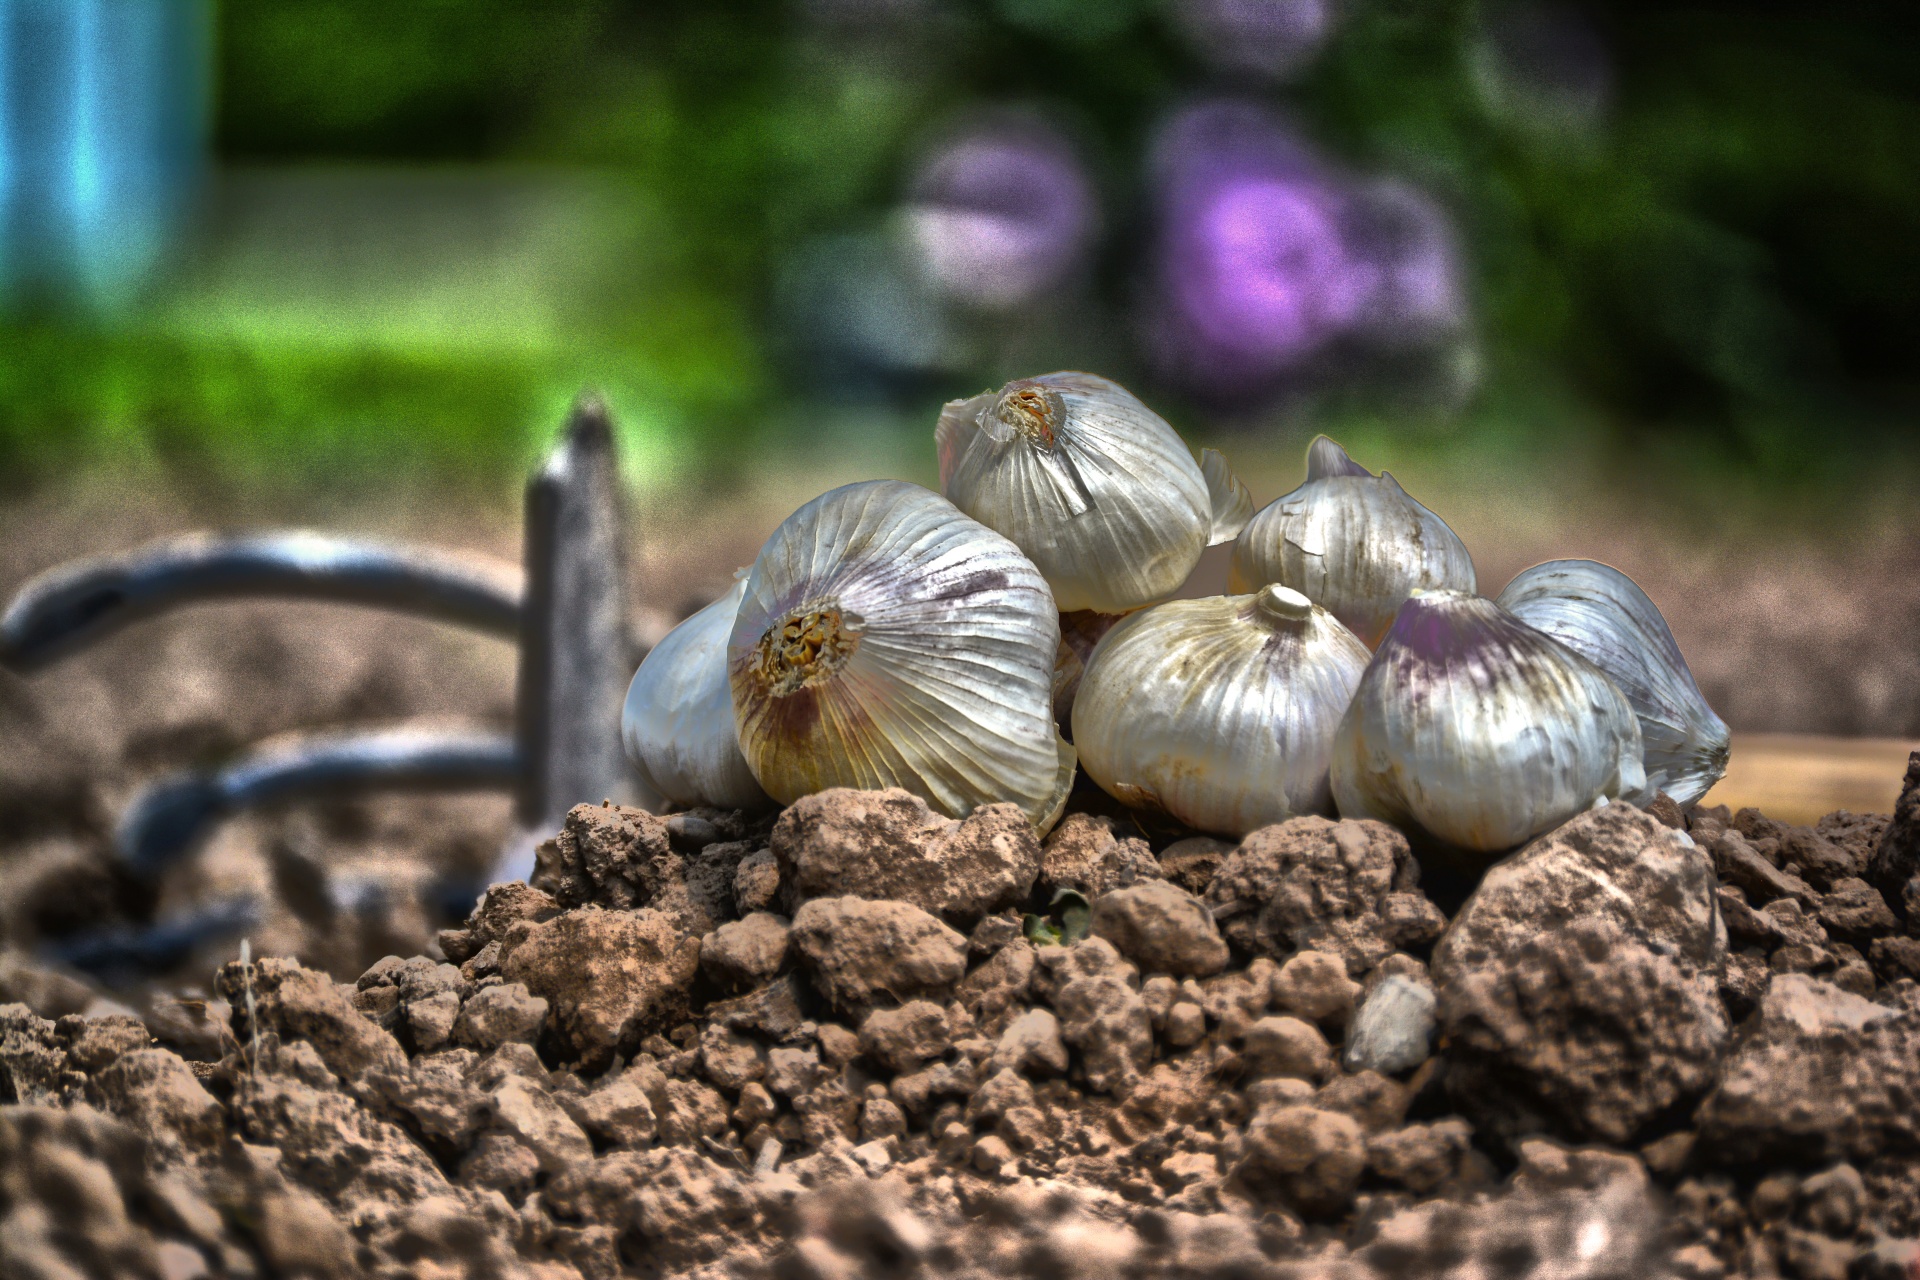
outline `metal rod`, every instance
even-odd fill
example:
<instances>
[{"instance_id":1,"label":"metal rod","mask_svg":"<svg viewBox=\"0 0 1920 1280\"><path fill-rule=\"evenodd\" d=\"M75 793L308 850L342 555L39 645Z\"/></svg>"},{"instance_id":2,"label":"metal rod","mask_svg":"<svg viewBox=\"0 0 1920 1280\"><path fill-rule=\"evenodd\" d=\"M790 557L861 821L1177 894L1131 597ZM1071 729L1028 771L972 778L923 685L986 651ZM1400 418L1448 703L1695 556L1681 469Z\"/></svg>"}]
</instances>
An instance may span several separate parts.
<instances>
[{"instance_id":1,"label":"metal rod","mask_svg":"<svg viewBox=\"0 0 1920 1280\"><path fill-rule=\"evenodd\" d=\"M160 541L130 552L72 562L39 575L21 589L0 619L0 664L21 671L36 669L96 641L137 619L201 600L250 596L295 596L406 611L510 637L520 632L522 590L515 566L392 544L295 531L239 536L196 534Z\"/></svg>"},{"instance_id":2,"label":"metal rod","mask_svg":"<svg viewBox=\"0 0 1920 1280\"><path fill-rule=\"evenodd\" d=\"M432 790L505 790L520 786L524 760L514 740L505 735L439 733L399 730L366 734L306 736L265 744L214 773L185 772L152 784L138 796L123 817L115 837L118 854L134 875L149 878L197 844L218 819L272 801L342 791L378 788Z\"/></svg>"}]
</instances>

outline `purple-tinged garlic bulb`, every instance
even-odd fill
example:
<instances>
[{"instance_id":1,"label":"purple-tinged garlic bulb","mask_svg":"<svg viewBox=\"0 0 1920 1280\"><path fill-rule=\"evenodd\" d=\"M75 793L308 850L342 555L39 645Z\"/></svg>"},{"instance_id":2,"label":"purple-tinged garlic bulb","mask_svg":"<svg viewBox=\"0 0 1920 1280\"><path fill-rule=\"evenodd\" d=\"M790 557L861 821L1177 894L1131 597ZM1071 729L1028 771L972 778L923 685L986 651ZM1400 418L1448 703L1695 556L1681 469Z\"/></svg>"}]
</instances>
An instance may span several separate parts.
<instances>
[{"instance_id":1,"label":"purple-tinged garlic bulb","mask_svg":"<svg viewBox=\"0 0 1920 1280\"><path fill-rule=\"evenodd\" d=\"M1537 565L1522 572L1510 582L1495 602L1519 619L1562 643L1603 670L1624 692L1640 723L1649 793L1664 792L1681 805L1693 804L1725 774L1730 752L1729 730L1701 693L1663 616L1645 592L1621 571L1592 560L1558 560Z\"/></svg>"},{"instance_id":2,"label":"purple-tinged garlic bulb","mask_svg":"<svg viewBox=\"0 0 1920 1280\"><path fill-rule=\"evenodd\" d=\"M1368 666L1334 742L1330 768L1333 793L1343 816L1383 820L1437 844L1478 854L1505 851L1568 820L1603 798L1641 802L1646 798L1639 725L1625 695L1596 665L1484 599L1456 591L1417 591L1401 609Z\"/></svg>"},{"instance_id":3,"label":"purple-tinged garlic bulb","mask_svg":"<svg viewBox=\"0 0 1920 1280\"><path fill-rule=\"evenodd\" d=\"M1407 495L1390 474L1373 475L1330 439L1320 435L1309 448L1307 481L1254 515L1235 541L1229 576L1230 592L1251 592L1271 582L1290 587L1331 611L1370 648L1377 648L1403 602L1417 589L1450 589L1472 593L1477 588L1473 564L1466 547L1441 518Z\"/></svg>"},{"instance_id":4,"label":"purple-tinged garlic bulb","mask_svg":"<svg viewBox=\"0 0 1920 1280\"><path fill-rule=\"evenodd\" d=\"M1053 669L1060 636L1058 612L1044 578L1016 546L928 490L900 481L869 481L834 489L802 506L769 537L750 572L728 644L728 666L738 744L760 786L782 804L830 787L905 788L955 818L985 804L1013 802L1043 831L1059 818L1075 773L1075 751L1057 735L1051 707Z\"/></svg>"}]
</instances>

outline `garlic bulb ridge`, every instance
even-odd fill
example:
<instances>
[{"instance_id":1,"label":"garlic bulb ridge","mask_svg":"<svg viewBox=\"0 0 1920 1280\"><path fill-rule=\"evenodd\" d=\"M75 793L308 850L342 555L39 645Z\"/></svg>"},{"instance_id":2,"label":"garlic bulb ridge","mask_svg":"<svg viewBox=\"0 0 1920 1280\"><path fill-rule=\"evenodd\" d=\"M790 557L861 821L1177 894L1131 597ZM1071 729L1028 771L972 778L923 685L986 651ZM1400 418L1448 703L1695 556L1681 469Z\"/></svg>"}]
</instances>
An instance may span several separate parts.
<instances>
[{"instance_id":1,"label":"garlic bulb ridge","mask_svg":"<svg viewBox=\"0 0 1920 1280\"><path fill-rule=\"evenodd\" d=\"M1613 567L1589 560L1559 560L1536 565L1513 578L1496 602L1519 619L1554 638L1605 671L1626 695L1638 719L1644 743L1644 762L1650 792L1665 792L1683 806L1699 799L1725 774L1730 748L1729 730L1702 695L1660 611L1631 578Z\"/></svg>"},{"instance_id":2,"label":"garlic bulb ridge","mask_svg":"<svg viewBox=\"0 0 1920 1280\"><path fill-rule=\"evenodd\" d=\"M1476 590L1472 560L1463 543L1439 517L1406 494L1390 474L1376 476L1351 459L1339 445L1322 435L1310 446L1307 481L1254 515L1235 542L1229 577L1230 591L1247 592L1271 582L1291 587L1332 612L1371 648L1379 644L1401 605L1416 589Z\"/></svg>"},{"instance_id":3,"label":"garlic bulb ridge","mask_svg":"<svg viewBox=\"0 0 1920 1280\"><path fill-rule=\"evenodd\" d=\"M1057 736L1051 712L1051 681L1060 634L1058 613L1045 581L1017 547L928 490L894 480L844 485L802 506L768 539L751 571L728 644L728 668L739 747L759 784L782 804L830 787L905 787L952 817L1002 800L1017 803L1042 830L1057 820L1073 781L1075 752Z\"/></svg>"},{"instance_id":4,"label":"garlic bulb ridge","mask_svg":"<svg viewBox=\"0 0 1920 1280\"><path fill-rule=\"evenodd\" d=\"M631 681L622 710L621 735L628 758L644 781L668 800L682 805L742 809L764 808L771 803L751 772L737 744L727 662L727 642L746 587L744 572L726 594L681 622L648 653Z\"/></svg>"},{"instance_id":5,"label":"garlic bulb ridge","mask_svg":"<svg viewBox=\"0 0 1920 1280\"><path fill-rule=\"evenodd\" d=\"M1168 597L1187 579L1205 547L1235 537L1252 511L1251 495L1216 452L1206 449L1199 464L1174 429L1118 384L1092 374L1064 372L1011 382L1001 390L946 404L935 432L943 492L964 512L1010 539L1033 561L1052 588L1060 611L1125 612Z\"/></svg>"},{"instance_id":6,"label":"garlic bulb ridge","mask_svg":"<svg viewBox=\"0 0 1920 1280\"><path fill-rule=\"evenodd\" d=\"M1167 602L1123 619L1102 639L1089 659L1073 709L1074 740L1083 766L1094 781L1126 804L1163 811L1196 828L1234 837L1299 814L1333 812L1327 765L1335 733L1369 659L1367 649L1332 615L1289 588L1268 585L1256 594Z\"/></svg>"},{"instance_id":7,"label":"garlic bulb ridge","mask_svg":"<svg viewBox=\"0 0 1920 1280\"><path fill-rule=\"evenodd\" d=\"M1456 850L1492 853L1512 848L1586 810L1600 797L1645 800L1640 729L1625 696L1597 666L1484 599L1453 591L1416 592L1402 607L1363 676L1333 745L1331 786L1342 816L1377 818Z\"/></svg>"}]
</instances>

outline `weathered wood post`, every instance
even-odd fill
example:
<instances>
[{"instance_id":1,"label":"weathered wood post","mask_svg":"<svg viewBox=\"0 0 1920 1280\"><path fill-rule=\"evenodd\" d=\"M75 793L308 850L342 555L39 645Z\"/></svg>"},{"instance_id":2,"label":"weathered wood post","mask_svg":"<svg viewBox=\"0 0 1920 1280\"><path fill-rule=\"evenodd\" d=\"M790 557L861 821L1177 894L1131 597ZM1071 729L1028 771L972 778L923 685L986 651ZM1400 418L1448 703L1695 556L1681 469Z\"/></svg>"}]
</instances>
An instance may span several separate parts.
<instances>
[{"instance_id":1,"label":"weathered wood post","mask_svg":"<svg viewBox=\"0 0 1920 1280\"><path fill-rule=\"evenodd\" d=\"M525 531L526 595L522 614L516 706L518 742L524 755L524 773L517 799L517 819L535 841L551 834L572 805L609 799L630 803L642 798L619 741L619 721L625 686L631 676L624 551L625 525L611 422L603 400L586 394L573 407L562 439L527 488Z\"/></svg>"}]
</instances>

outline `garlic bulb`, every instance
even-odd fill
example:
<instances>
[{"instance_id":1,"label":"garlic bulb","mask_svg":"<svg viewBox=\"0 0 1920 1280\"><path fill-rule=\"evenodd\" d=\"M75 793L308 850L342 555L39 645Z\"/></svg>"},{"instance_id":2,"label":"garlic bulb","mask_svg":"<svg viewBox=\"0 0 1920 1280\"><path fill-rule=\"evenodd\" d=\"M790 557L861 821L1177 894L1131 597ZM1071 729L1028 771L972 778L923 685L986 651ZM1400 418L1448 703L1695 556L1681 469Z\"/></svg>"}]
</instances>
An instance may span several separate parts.
<instances>
[{"instance_id":1,"label":"garlic bulb","mask_svg":"<svg viewBox=\"0 0 1920 1280\"><path fill-rule=\"evenodd\" d=\"M1377 647L1400 607L1414 590L1442 588L1471 592L1477 588L1473 564L1464 544L1439 517L1406 494L1389 473L1374 476L1331 440L1320 435L1309 448L1307 481L1254 515L1235 542L1229 573L1229 591L1249 592L1274 582L1293 588L1328 609L1371 648Z\"/></svg>"},{"instance_id":2,"label":"garlic bulb","mask_svg":"<svg viewBox=\"0 0 1920 1280\"><path fill-rule=\"evenodd\" d=\"M771 803L741 754L736 737L727 662L727 644L746 586L744 571L727 594L682 621L648 653L633 677L622 710L621 733L627 756L644 781L668 800L682 805L742 809L763 808Z\"/></svg>"},{"instance_id":3,"label":"garlic bulb","mask_svg":"<svg viewBox=\"0 0 1920 1280\"><path fill-rule=\"evenodd\" d=\"M1057 820L1075 775L1075 752L1057 736L1051 712L1051 685L1060 618L1042 576L1011 542L964 515L939 495L902 481L870 481L837 488L803 505L773 533L753 565L729 640L728 663L737 738L750 768L764 789L782 804L830 787L906 788L953 817L1002 800L1017 803L1042 830Z\"/></svg>"},{"instance_id":4,"label":"garlic bulb","mask_svg":"<svg viewBox=\"0 0 1920 1280\"><path fill-rule=\"evenodd\" d=\"M1555 638L1602 669L1625 693L1640 723L1649 792L1664 792L1684 806L1700 799L1725 773L1729 756L1728 728L1706 703L1659 609L1627 575L1607 565L1588 560L1560 560L1536 565L1513 578L1496 602L1523 622Z\"/></svg>"},{"instance_id":5,"label":"garlic bulb","mask_svg":"<svg viewBox=\"0 0 1920 1280\"><path fill-rule=\"evenodd\" d=\"M1129 806L1161 809L1195 828L1234 837L1299 814L1333 812L1327 765L1333 738L1369 659L1368 650L1337 618L1289 588L1269 585L1256 594L1167 602L1124 619L1099 643L1088 663L1073 710L1074 741L1089 777Z\"/></svg>"},{"instance_id":6,"label":"garlic bulb","mask_svg":"<svg viewBox=\"0 0 1920 1280\"><path fill-rule=\"evenodd\" d=\"M1215 450L1204 450L1200 464L1171 426L1118 384L1091 374L1062 372L1010 382L1001 390L946 404L935 432L943 491L961 510L1012 540L1034 563L1051 586L1060 610L1121 613L1164 599L1185 582L1206 546L1233 538L1252 514L1251 495Z\"/></svg>"},{"instance_id":7,"label":"garlic bulb","mask_svg":"<svg viewBox=\"0 0 1920 1280\"><path fill-rule=\"evenodd\" d=\"M1369 664L1335 740L1331 762L1332 789L1342 816L1380 819L1454 849L1489 853L1511 848L1591 807L1599 797L1643 799L1640 728L1622 691L1595 665L1484 599L1445 590L1415 593L1404 605Z\"/></svg>"}]
</instances>

